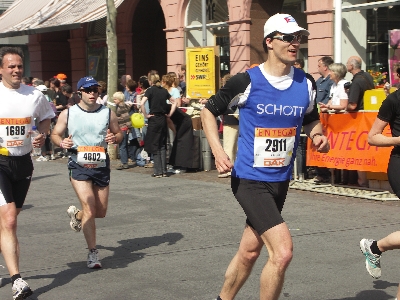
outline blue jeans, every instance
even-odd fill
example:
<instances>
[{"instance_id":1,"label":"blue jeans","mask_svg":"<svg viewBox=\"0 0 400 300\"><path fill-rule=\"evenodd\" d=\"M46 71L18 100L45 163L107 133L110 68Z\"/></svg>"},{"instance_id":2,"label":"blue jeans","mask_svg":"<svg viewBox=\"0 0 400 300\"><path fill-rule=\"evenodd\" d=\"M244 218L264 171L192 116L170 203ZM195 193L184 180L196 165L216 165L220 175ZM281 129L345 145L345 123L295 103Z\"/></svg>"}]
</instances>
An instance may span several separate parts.
<instances>
[{"instance_id":1,"label":"blue jeans","mask_svg":"<svg viewBox=\"0 0 400 300\"><path fill-rule=\"evenodd\" d=\"M128 157L132 159L131 160L135 162L136 158L137 146L133 144L131 145L130 146L129 139L129 135L126 131L122 131L123 137L123 139L119 145L119 149L120 159L122 164L127 164L128 162Z\"/></svg>"}]
</instances>

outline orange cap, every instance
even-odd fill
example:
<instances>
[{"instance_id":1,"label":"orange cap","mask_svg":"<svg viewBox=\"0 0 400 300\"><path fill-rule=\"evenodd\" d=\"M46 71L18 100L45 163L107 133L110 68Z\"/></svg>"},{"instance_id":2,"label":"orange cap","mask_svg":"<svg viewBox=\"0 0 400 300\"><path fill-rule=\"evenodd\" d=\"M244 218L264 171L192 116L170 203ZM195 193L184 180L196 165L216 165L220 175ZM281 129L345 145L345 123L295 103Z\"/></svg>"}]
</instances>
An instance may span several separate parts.
<instances>
[{"instance_id":1,"label":"orange cap","mask_svg":"<svg viewBox=\"0 0 400 300\"><path fill-rule=\"evenodd\" d=\"M54 77L60 80L66 80L67 78L67 76L65 74L61 73L58 74Z\"/></svg>"}]
</instances>

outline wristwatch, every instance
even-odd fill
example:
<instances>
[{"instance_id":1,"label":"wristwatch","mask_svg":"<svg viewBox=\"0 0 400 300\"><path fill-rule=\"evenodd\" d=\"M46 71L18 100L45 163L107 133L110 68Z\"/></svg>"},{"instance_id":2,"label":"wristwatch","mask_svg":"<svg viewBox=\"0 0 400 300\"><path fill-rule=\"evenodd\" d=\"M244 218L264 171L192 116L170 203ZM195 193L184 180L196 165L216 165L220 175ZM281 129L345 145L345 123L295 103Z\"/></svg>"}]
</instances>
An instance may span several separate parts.
<instances>
[{"instance_id":1,"label":"wristwatch","mask_svg":"<svg viewBox=\"0 0 400 300\"><path fill-rule=\"evenodd\" d=\"M312 140L317 136L323 136L323 134L321 133L316 133L311 136L311 140Z\"/></svg>"}]
</instances>

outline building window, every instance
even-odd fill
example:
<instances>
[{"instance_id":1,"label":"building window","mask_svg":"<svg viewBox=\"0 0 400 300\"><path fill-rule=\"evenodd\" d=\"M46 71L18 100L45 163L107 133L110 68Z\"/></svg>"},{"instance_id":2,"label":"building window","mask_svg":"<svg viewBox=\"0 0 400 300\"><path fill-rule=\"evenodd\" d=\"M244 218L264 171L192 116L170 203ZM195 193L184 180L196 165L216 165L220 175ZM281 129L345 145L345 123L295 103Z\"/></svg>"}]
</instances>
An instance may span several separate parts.
<instances>
[{"instance_id":1,"label":"building window","mask_svg":"<svg viewBox=\"0 0 400 300\"><path fill-rule=\"evenodd\" d=\"M87 74L94 77L95 79L107 82L108 60L107 46L106 39L106 18L103 18L90 23L89 24L88 29L87 52Z\"/></svg>"},{"instance_id":2,"label":"building window","mask_svg":"<svg viewBox=\"0 0 400 300\"><path fill-rule=\"evenodd\" d=\"M370 70L384 72L388 72L390 68L388 64L389 59L395 50L393 45L389 45L389 31L395 29L400 29L400 6L398 5L391 7L381 7L374 9L368 9L366 14L367 22L367 53L366 60L367 70ZM400 50L396 50L397 53Z\"/></svg>"},{"instance_id":3,"label":"building window","mask_svg":"<svg viewBox=\"0 0 400 300\"><path fill-rule=\"evenodd\" d=\"M228 9L226 0L206 0L206 25L207 29L206 36L206 46L219 46L220 72L221 77L230 72L230 54L229 25L226 23L229 19ZM185 47L203 47L202 18L202 0L190 0L187 11L185 26L186 35L185 38Z\"/></svg>"}]
</instances>

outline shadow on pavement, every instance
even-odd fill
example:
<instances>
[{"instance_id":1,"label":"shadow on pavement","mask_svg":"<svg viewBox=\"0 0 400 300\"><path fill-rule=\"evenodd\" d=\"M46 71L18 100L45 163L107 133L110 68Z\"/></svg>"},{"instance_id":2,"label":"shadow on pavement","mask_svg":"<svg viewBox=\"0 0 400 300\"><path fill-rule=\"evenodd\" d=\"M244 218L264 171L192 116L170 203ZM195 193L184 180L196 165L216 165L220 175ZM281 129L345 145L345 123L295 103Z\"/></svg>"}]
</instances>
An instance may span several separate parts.
<instances>
[{"instance_id":1,"label":"shadow on pavement","mask_svg":"<svg viewBox=\"0 0 400 300\"><path fill-rule=\"evenodd\" d=\"M355 297L337 298L333 298L328 300L392 300L396 297L390 295L383 291L379 290L369 290L365 291L362 291L358 293ZM376 285L375 284L375 288L381 289L386 288L392 286L396 286L399 284L397 283L391 283L384 281L385 285L385 287L376 287Z\"/></svg>"},{"instance_id":2,"label":"shadow on pavement","mask_svg":"<svg viewBox=\"0 0 400 300\"><path fill-rule=\"evenodd\" d=\"M38 180L50 177L61 175L61 173L54 173L56 174L52 174L41 176L34 176L33 174L32 178L32 181Z\"/></svg>"},{"instance_id":3,"label":"shadow on pavement","mask_svg":"<svg viewBox=\"0 0 400 300\"><path fill-rule=\"evenodd\" d=\"M128 263L141 259L147 254L138 252L137 251L167 243L171 246L184 237L181 233L167 233L160 236L131 239L118 241L122 245L117 247L112 247L98 246L98 250L105 249L110 251L114 251L114 254L105 258L101 260L105 268L111 268L113 269L126 267ZM129 256L132 252L135 256Z\"/></svg>"},{"instance_id":4,"label":"shadow on pavement","mask_svg":"<svg viewBox=\"0 0 400 300\"><path fill-rule=\"evenodd\" d=\"M387 281L379 280L375 280L374 283L374 288L377 289L386 289L386 288L394 286L396 287L400 284L398 282L396 283L392 283Z\"/></svg>"},{"instance_id":5,"label":"shadow on pavement","mask_svg":"<svg viewBox=\"0 0 400 300\"><path fill-rule=\"evenodd\" d=\"M128 264L139 260L145 257L146 253L136 252L148 248L158 246L165 243L168 245L173 245L184 237L181 233L167 233L160 236L156 236L124 240L118 241L121 245L117 247L110 247L98 246L98 249L105 249L114 252L113 255L102 258L100 250L100 257L103 267L102 269L93 270L86 267L86 261L84 260L77 262L66 263L69 269L67 269L55 274L31 276L29 277L24 277L29 283L29 279L54 279L50 284L34 290L34 294L28 298L32 300L37 299L43 294L53 289L67 284L78 276L94 272L100 272L105 269L110 269L125 268Z\"/></svg>"}]
</instances>

